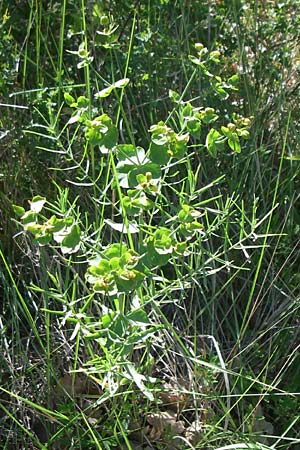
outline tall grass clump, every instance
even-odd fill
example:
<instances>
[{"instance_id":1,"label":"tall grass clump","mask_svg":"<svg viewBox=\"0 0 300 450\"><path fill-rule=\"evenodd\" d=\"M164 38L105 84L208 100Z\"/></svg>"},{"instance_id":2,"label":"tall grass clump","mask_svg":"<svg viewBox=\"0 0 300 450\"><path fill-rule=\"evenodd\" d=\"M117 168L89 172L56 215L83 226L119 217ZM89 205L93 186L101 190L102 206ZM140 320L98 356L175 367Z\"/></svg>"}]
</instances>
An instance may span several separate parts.
<instances>
[{"instance_id":1,"label":"tall grass clump","mask_svg":"<svg viewBox=\"0 0 300 450\"><path fill-rule=\"evenodd\" d=\"M299 382L297 377L298 359L299 290L296 266L298 249L297 188L298 179L297 126L293 120L297 107L284 83L294 69L280 43L283 38L288 46L293 35L292 2L284 6L254 2L173 2L166 1L93 3L82 0L8 6L2 1L10 28L3 33L16 43L20 61L18 86L5 82L7 103L14 99L14 108L6 110L18 117L20 106L28 108L21 127L16 127L16 153L23 156L19 184L22 193L12 191L8 175L9 164L16 170L16 163L2 164L5 187L1 202L5 209L6 233L14 238L1 244L1 358L0 437L4 448L74 449L147 448L165 449L216 448L288 448L299 443ZM271 32L282 71L281 78L264 68L274 66L266 42ZM15 29L22 23L21 36L17 37ZM170 24L177 38L170 36Z\"/></svg>"}]
</instances>

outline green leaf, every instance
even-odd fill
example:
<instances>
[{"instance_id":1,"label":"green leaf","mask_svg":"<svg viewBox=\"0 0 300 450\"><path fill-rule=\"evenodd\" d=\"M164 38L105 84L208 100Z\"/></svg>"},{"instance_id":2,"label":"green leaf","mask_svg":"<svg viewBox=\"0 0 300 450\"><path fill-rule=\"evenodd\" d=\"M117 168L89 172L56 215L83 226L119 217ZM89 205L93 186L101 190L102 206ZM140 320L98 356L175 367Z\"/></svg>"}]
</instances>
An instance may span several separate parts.
<instances>
[{"instance_id":1,"label":"green leaf","mask_svg":"<svg viewBox=\"0 0 300 450\"><path fill-rule=\"evenodd\" d=\"M130 144L120 144L117 146L116 153L117 157L119 161L124 161L129 160L133 157L138 157L139 154L143 151L145 158L145 153L144 149L141 148L143 147L135 147L134 145Z\"/></svg>"},{"instance_id":2,"label":"green leaf","mask_svg":"<svg viewBox=\"0 0 300 450\"><path fill-rule=\"evenodd\" d=\"M135 269L131 270L125 270L121 269L121 271L120 269L115 277L116 282L119 292L127 292L125 293L131 292L139 287L143 281L145 277L143 273L136 270Z\"/></svg>"},{"instance_id":3,"label":"green leaf","mask_svg":"<svg viewBox=\"0 0 300 450\"><path fill-rule=\"evenodd\" d=\"M191 118L192 119L194 115L195 111L195 110L191 104L189 103L188 102L182 110L182 115L187 118Z\"/></svg>"},{"instance_id":4,"label":"green leaf","mask_svg":"<svg viewBox=\"0 0 300 450\"><path fill-rule=\"evenodd\" d=\"M12 205L14 213L19 217L22 217L25 213L25 209L23 207L16 205L12 204L14 205Z\"/></svg>"},{"instance_id":5,"label":"green leaf","mask_svg":"<svg viewBox=\"0 0 300 450\"><path fill-rule=\"evenodd\" d=\"M43 246L49 244L52 238L52 234L50 233L46 233L44 234L35 236L35 238L34 240L39 243L39 245Z\"/></svg>"},{"instance_id":6,"label":"green leaf","mask_svg":"<svg viewBox=\"0 0 300 450\"><path fill-rule=\"evenodd\" d=\"M231 137L231 133L228 127L222 126L221 125L221 130L226 137L229 138Z\"/></svg>"},{"instance_id":7,"label":"green leaf","mask_svg":"<svg viewBox=\"0 0 300 450\"><path fill-rule=\"evenodd\" d=\"M149 180L149 184L157 185L160 178L161 174L160 166L151 162L145 155L145 150L140 147L135 147L131 145L119 145L117 148L117 154L119 161L116 167L118 175L120 186L126 188L135 187L139 185L137 178L138 174L151 174L151 183Z\"/></svg>"},{"instance_id":8,"label":"green leaf","mask_svg":"<svg viewBox=\"0 0 300 450\"><path fill-rule=\"evenodd\" d=\"M177 103L180 101L180 94L170 89L168 93L169 97L170 98L172 102Z\"/></svg>"},{"instance_id":9,"label":"green leaf","mask_svg":"<svg viewBox=\"0 0 300 450\"><path fill-rule=\"evenodd\" d=\"M135 368L132 364L129 363L125 365L125 368L129 375L131 380L134 381L134 382L146 398L147 397L150 401L154 401L154 397L150 390L145 386L144 381L145 380L146 380L145 376L142 375L137 372Z\"/></svg>"},{"instance_id":10,"label":"green leaf","mask_svg":"<svg viewBox=\"0 0 300 450\"><path fill-rule=\"evenodd\" d=\"M85 122L86 126L85 136L87 140L90 144L94 146L99 145L101 153L107 153L117 144L118 134L116 126L113 123L110 117L106 114L102 114L102 115L95 118L91 121L88 120Z\"/></svg>"},{"instance_id":11,"label":"green leaf","mask_svg":"<svg viewBox=\"0 0 300 450\"><path fill-rule=\"evenodd\" d=\"M186 150L189 137L189 133L183 134L176 134L173 129L169 127L162 121L157 124L151 126L149 131L152 133L150 149L149 156L152 161L157 164L161 165L166 163L172 157L179 158L183 157Z\"/></svg>"},{"instance_id":12,"label":"green leaf","mask_svg":"<svg viewBox=\"0 0 300 450\"><path fill-rule=\"evenodd\" d=\"M31 211L35 213L39 213L43 208L44 205L46 201L46 197L36 196L34 197L33 197L32 201L28 202L30 203L30 207Z\"/></svg>"},{"instance_id":13,"label":"green leaf","mask_svg":"<svg viewBox=\"0 0 300 450\"><path fill-rule=\"evenodd\" d=\"M117 313L114 311L112 311L107 314L104 314L101 318L102 327L105 328L109 327L114 318Z\"/></svg>"},{"instance_id":14,"label":"green leaf","mask_svg":"<svg viewBox=\"0 0 300 450\"><path fill-rule=\"evenodd\" d=\"M194 64L202 67L203 65L203 64L200 59L192 55L189 55L189 57L190 61Z\"/></svg>"},{"instance_id":15,"label":"green leaf","mask_svg":"<svg viewBox=\"0 0 300 450\"><path fill-rule=\"evenodd\" d=\"M152 138L152 142L158 146L164 146L169 142L169 138L166 134L160 133L162 134L154 134Z\"/></svg>"},{"instance_id":16,"label":"green leaf","mask_svg":"<svg viewBox=\"0 0 300 450\"><path fill-rule=\"evenodd\" d=\"M134 345L137 344L140 346L142 342L149 342L149 338L153 337L157 332L159 329L163 329L165 325L156 325L149 328L142 330L141 328L134 333L129 336L127 340L127 342L128 342Z\"/></svg>"},{"instance_id":17,"label":"green leaf","mask_svg":"<svg viewBox=\"0 0 300 450\"><path fill-rule=\"evenodd\" d=\"M133 199L128 196L124 196L123 199L123 206L126 211L126 214L130 216L131 215L139 215L140 213L140 209L139 205L134 204L134 199Z\"/></svg>"},{"instance_id":18,"label":"green leaf","mask_svg":"<svg viewBox=\"0 0 300 450\"><path fill-rule=\"evenodd\" d=\"M114 89L121 89L125 88L128 84L130 80L128 78L124 78L120 80L119 80L106 88L102 89L101 91L96 94L95 93L95 98L104 98L109 96Z\"/></svg>"},{"instance_id":19,"label":"green leaf","mask_svg":"<svg viewBox=\"0 0 300 450\"><path fill-rule=\"evenodd\" d=\"M120 258L119 264L121 268L127 268L131 269L135 267L138 264L139 260L139 255L138 253L131 249L125 252Z\"/></svg>"},{"instance_id":20,"label":"green leaf","mask_svg":"<svg viewBox=\"0 0 300 450\"><path fill-rule=\"evenodd\" d=\"M216 63L219 63L220 61L219 57L221 56L220 51L216 50L215 51L211 51L209 55L209 59Z\"/></svg>"},{"instance_id":21,"label":"green leaf","mask_svg":"<svg viewBox=\"0 0 300 450\"><path fill-rule=\"evenodd\" d=\"M68 125L79 122L81 123L86 119L87 113L87 108L79 108L74 115L72 115L70 119L69 119L67 123Z\"/></svg>"},{"instance_id":22,"label":"green leaf","mask_svg":"<svg viewBox=\"0 0 300 450\"><path fill-rule=\"evenodd\" d=\"M238 135L236 134L238 133L232 133L231 137L229 138L228 139L228 144L229 146L234 152L239 153L241 152L241 147Z\"/></svg>"},{"instance_id":23,"label":"green leaf","mask_svg":"<svg viewBox=\"0 0 300 450\"><path fill-rule=\"evenodd\" d=\"M91 274L96 277L100 276L104 276L110 273L111 269L111 267L109 261L105 259L101 259L98 263L97 265L92 265L88 268L87 272Z\"/></svg>"},{"instance_id":24,"label":"green leaf","mask_svg":"<svg viewBox=\"0 0 300 450\"><path fill-rule=\"evenodd\" d=\"M77 104L79 108L88 108L90 101L89 103L89 99L83 96L79 96L77 100Z\"/></svg>"},{"instance_id":25,"label":"green leaf","mask_svg":"<svg viewBox=\"0 0 300 450\"><path fill-rule=\"evenodd\" d=\"M118 136L118 132L116 126L112 124L108 131L104 136L103 138L99 144L99 146L101 153L105 154L109 152L109 151L113 149L117 142Z\"/></svg>"},{"instance_id":26,"label":"green leaf","mask_svg":"<svg viewBox=\"0 0 300 450\"><path fill-rule=\"evenodd\" d=\"M106 258L110 259L114 257L120 257L125 253L128 251L126 245L118 243L115 243L110 245L105 249L104 254Z\"/></svg>"},{"instance_id":27,"label":"green leaf","mask_svg":"<svg viewBox=\"0 0 300 450\"><path fill-rule=\"evenodd\" d=\"M65 219L59 219L54 215L45 223L46 227L50 228L50 230L52 233L56 233L62 230L66 225Z\"/></svg>"},{"instance_id":28,"label":"green leaf","mask_svg":"<svg viewBox=\"0 0 300 450\"><path fill-rule=\"evenodd\" d=\"M227 83L229 83L231 85L236 86L238 84L239 80L239 78L238 74L235 74L231 76L227 81Z\"/></svg>"},{"instance_id":29,"label":"green leaf","mask_svg":"<svg viewBox=\"0 0 300 450\"><path fill-rule=\"evenodd\" d=\"M201 127L201 122L197 119L193 118L189 118L187 121L186 125L189 132L194 135L198 133L200 131Z\"/></svg>"},{"instance_id":30,"label":"green leaf","mask_svg":"<svg viewBox=\"0 0 300 450\"><path fill-rule=\"evenodd\" d=\"M145 151L142 147L136 147L129 145L120 145L122 146L118 146L118 148L117 155L119 160L118 167L124 167L129 166L127 170L127 171L131 169L133 165L134 166L138 166L144 164L145 162L149 162L150 161L146 158Z\"/></svg>"},{"instance_id":31,"label":"green leaf","mask_svg":"<svg viewBox=\"0 0 300 450\"><path fill-rule=\"evenodd\" d=\"M224 100L228 98L229 96L228 92L224 89L224 87L223 83L215 83L214 85L213 83L213 88L220 98Z\"/></svg>"},{"instance_id":32,"label":"green leaf","mask_svg":"<svg viewBox=\"0 0 300 450\"><path fill-rule=\"evenodd\" d=\"M182 255L180 256L186 255L187 244L184 240L183 242L178 242L175 248L175 252L180 255Z\"/></svg>"},{"instance_id":33,"label":"green leaf","mask_svg":"<svg viewBox=\"0 0 300 450\"><path fill-rule=\"evenodd\" d=\"M122 79L121 79L117 81L113 84L114 87L120 89L125 88L128 84L130 80L128 79L130 78L124 78Z\"/></svg>"},{"instance_id":34,"label":"green leaf","mask_svg":"<svg viewBox=\"0 0 300 450\"><path fill-rule=\"evenodd\" d=\"M127 316L128 320L134 324L150 324L149 316L148 315L145 311L141 309L131 311Z\"/></svg>"},{"instance_id":35,"label":"green leaf","mask_svg":"<svg viewBox=\"0 0 300 450\"><path fill-rule=\"evenodd\" d=\"M149 156L152 162L159 165L163 165L167 163L170 158L170 157L167 152L168 150L168 145L164 146L158 145L153 142L151 142L149 152Z\"/></svg>"},{"instance_id":36,"label":"green leaf","mask_svg":"<svg viewBox=\"0 0 300 450\"><path fill-rule=\"evenodd\" d=\"M70 232L66 235L62 241L62 246L68 248L68 249L72 249L74 250L78 245L80 241L81 233L80 228L78 224L74 224L71 228Z\"/></svg>"},{"instance_id":37,"label":"green leaf","mask_svg":"<svg viewBox=\"0 0 300 450\"><path fill-rule=\"evenodd\" d=\"M103 98L108 97L111 93L113 89L113 86L109 86L109 87L103 89L99 92L96 95L95 93L95 98Z\"/></svg>"},{"instance_id":38,"label":"green leaf","mask_svg":"<svg viewBox=\"0 0 300 450\"><path fill-rule=\"evenodd\" d=\"M128 223L128 224L127 228L124 223L116 223L109 219L106 219L105 222L108 225L113 229L117 231L122 233L126 233L128 232L132 234L135 234L139 232L139 229L137 223L135 222Z\"/></svg>"},{"instance_id":39,"label":"green leaf","mask_svg":"<svg viewBox=\"0 0 300 450\"><path fill-rule=\"evenodd\" d=\"M150 162L143 165L133 168L128 174L128 187L136 187L140 185L144 188L150 187L150 185L156 186L160 180L161 174L161 170L159 165ZM143 181L145 184L145 186L142 186L141 182L141 175L143 177ZM151 178L148 181L147 174L151 174Z\"/></svg>"},{"instance_id":40,"label":"green leaf","mask_svg":"<svg viewBox=\"0 0 300 450\"><path fill-rule=\"evenodd\" d=\"M175 250L177 243L176 239L172 230L164 227L159 227L146 241L146 250L144 255L142 261L145 266L149 268L156 267L160 267L168 263L170 259L172 254Z\"/></svg>"},{"instance_id":41,"label":"green leaf","mask_svg":"<svg viewBox=\"0 0 300 450\"><path fill-rule=\"evenodd\" d=\"M175 140L172 142L171 149L172 152L174 157L178 158L182 158L184 155L187 149L187 145L189 140L189 133L184 133L186 134L179 134L175 136Z\"/></svg>"},{"instance_id":42,"label":"green leaf","mask_svg":"<svg viewBox=\"0 0 300 450\"><path fill-rule=\"evenodd\" d=\"M65 92L64 94L64 98L67 104L70 106L75 103L75 101L74 97L69 94L70 93Z\"/></svg>"},{"instance_id":43,"label":"green leaf","mask_svg":"<svg viewBox=\"0 0 300 450\"><path fill-rule=\"evenodd\" d=\"M201 111L200 116L202 121L207 124L214 122L216 119L217 121L218 115L214 112L216 111L212 108L207 107L204 111Z\"/></svg>"},{"instance_id":44,"label":"green leaf","mask_svg":"<svg viewBox=\"0 0 300 450\"><path fill-rule=\"evenodd\" d=\"M25 230L30 232L31 233L35 235L42 234L44 230L44 225L39 224L35 222L29 222L29 223L24 225Z\"/></svg>"},{"instance_id":45,"label":"green leaf","mask_svg":"<svg viewBox=\"0 0 300 450\"><path fill-rule=\"evenodd\" d=\"M248 139L250 135L249 131L244 129L237 129L238 135L239 136L245 139Z\"/></svg>"},{"instance_id":46,"label":"green leaf","mask_svg":"<svg viewBox=\"0 0 300 450\"><path fill-rule=\"evenodd\" d=\"M91 281L88 276L87 279L93 286L94 291L103 294L113 296L117 294L117 288L113 277L111 276L107 276L109 277L104 277L94 280L96 281Z\"/></svg>"},{"instance_id":47,"label":"green leaf","mask_svg":"<svg viewBox=\"0 0 300 450\"><path fill-rule=\"evenodd\" d=\"M128 322L125 316L119 313L120 314L116 314L113 321L111 322L110 331L112 331L120 338L124 337L128 328Z\"/></svg>"},{"instance_id":48,"label":"green leaf","mask_svg":"<svg viewBox=\"0 0 300 450\"><path fill-rule=\"evenodd\" d=\"M21 218L22 221L24 226L27 224L32 223L36 223L37 217L37 213L34 212L30 210L29 210L25 212Z\"/></svg>"},{"instance_id":49,"label":"green leaf","mask_svg":"<svg viewBox=\"0 0 300 450\"><path fill-rule=\"evenodd\" d=\"M213 158L216 158L219 151L223 151L224 145L225 140L221 133L220 133L212 127L206 138L206 146L209 153Z\"/></svg>"}]
</instances>

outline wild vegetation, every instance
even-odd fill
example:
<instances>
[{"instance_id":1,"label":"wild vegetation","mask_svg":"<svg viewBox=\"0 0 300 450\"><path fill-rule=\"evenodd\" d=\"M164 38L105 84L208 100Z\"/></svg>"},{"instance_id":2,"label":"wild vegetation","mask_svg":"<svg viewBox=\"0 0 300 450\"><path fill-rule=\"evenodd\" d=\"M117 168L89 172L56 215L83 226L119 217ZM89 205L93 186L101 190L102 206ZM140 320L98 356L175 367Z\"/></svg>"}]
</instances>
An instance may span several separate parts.
<instances>
[{"instance_id":1,"label":"wild vegetation","mask_svg":"<svg viewBox=\"0 0 300 450\"><path fill-rule=\"evenodd\" d=\"M126 0L0 1L0 188L0 347L0 449L20 449L268 449L299 448L300 440L299 247L299 47L300 6L298 0L175 0Z\"/></svg>"}]
</instances>

